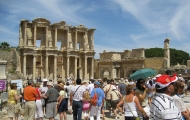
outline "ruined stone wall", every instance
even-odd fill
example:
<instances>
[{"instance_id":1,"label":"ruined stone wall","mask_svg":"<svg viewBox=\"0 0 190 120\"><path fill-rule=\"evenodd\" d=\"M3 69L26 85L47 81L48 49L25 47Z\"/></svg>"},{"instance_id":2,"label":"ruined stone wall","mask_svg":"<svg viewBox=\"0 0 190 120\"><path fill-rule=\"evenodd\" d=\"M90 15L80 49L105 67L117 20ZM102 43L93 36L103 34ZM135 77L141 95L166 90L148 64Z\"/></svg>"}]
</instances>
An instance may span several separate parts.
<instances>
[{"instance_id":1,"label":"ruined stone wall","mask_svg":"<svg viewBox=\"0 0 190 120\"><path fill-rule=\"evenodd\" d=\"M144 62L144 66L147 68L152 68L158 71L162 68L164 67L164 58L158 58L154 57L156 58L146 58Z\"/></svg>"},{"instance_id":2,"label":"ruined stone wall","mask_svg":"<svg viewBox=\"0 0 190 120\"><path fill-rule=\"evenodd\" d=\"M6 66L7 72L11 72L16 71L16 66L17 62L16 53L14 49L9 50L11 51L7 50L0 50L0 59L8 61L7 62L7 68Z\"/></svg>"}]
</instances>

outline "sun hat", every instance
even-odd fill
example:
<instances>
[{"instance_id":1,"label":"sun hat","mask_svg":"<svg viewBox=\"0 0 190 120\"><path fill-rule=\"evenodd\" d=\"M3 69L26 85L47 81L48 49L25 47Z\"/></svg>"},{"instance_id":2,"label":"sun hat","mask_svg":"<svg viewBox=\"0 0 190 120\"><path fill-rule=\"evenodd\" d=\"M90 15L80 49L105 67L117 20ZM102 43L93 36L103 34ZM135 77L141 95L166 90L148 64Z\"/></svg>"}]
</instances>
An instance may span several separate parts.
<instances>
[{"instance_id":1,"label":"sun hat","mask_svg":"<svg viewBox=\"0 0 190 120\"><path fill-rule=\"evenodd\" d=\"M53 88L53 83L52 82L48 82L47 85L48 86L52 86Z\"/></svg>"},{"instance_id":2,"label":"sun hat","mask_svg":"<svg viewBox=\"0 0 190 120\"><path fill-rule=\"evenodd\" d=\"M155 89L160 89L164 88L168 86L173 82L177 81L179 79L175 76L171 77L167 75L163 75L159 77L155 80L155 85L159 85L161 87Z\"/></svg>"},{"instance_id":3,"label":"sun hat","mask_svg":"<svg viewBox=\"0 0 190 120\"><path fill-rule=\"evenodd\" d=\"M100 83L97 81L95 81L94 84L98 86L100 86Z\"/></svg>"},{"instance_id":4,"label":"sun hat","mask_svg":"<svg viewBox=\"0 0 190 120\"><path fill-rule=\"evenodd\" d=\"M43 82L47 82L48 81L45 77L43 80Z\"/></svg>"},{"instance_id":5,"label":"sun hat","mask_svg":"<svg viewBox=\"0 0 190 120\"><path fill-rule=\"evenodd\" d=\"M62 88L63 89L64 89L64 85L65 84L61 83L57 85Z\"/></svg>"},{"instance_id":6,"label":"sun hat","mask_svg":"<svg viewBox=\"0 0 190 120\"><path fill-rule=\"evenodd\" d=\"M122 77L119 81L120 83L124 83L125 81Z\"/></svg>"}]
</instances>

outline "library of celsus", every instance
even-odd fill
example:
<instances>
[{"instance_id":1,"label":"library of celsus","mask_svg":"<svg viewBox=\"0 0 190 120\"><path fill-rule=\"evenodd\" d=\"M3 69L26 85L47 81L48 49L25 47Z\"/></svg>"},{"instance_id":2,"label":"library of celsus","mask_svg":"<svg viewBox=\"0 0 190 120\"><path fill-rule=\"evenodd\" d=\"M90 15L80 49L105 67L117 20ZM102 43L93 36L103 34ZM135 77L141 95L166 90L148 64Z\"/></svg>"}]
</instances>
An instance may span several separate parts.
<instances>
[{"instance_id":1,"label":"library of celsus","mask_svg":"<svg viewBox=\"0 0 190 120\"><path fill-rule=\"evenodd\" d=\"M31 22L28 20L21 20L20 24L19 33L19 39L20 55L17 65L17 71L22 72L25 79L29 76L34 80L38 77L51 79L55 80L60 77L64 80L67 78L75 78L79 77L82 79L89 79L90 77L94 77L94 57L95 53L94 48L94 33L95 29L93 28L89 29L82 25L76 26L67 25L65 21L62 21L58 23L51 24L50 21L44 18L36 18Z\"/></svg>"}]
</instances>

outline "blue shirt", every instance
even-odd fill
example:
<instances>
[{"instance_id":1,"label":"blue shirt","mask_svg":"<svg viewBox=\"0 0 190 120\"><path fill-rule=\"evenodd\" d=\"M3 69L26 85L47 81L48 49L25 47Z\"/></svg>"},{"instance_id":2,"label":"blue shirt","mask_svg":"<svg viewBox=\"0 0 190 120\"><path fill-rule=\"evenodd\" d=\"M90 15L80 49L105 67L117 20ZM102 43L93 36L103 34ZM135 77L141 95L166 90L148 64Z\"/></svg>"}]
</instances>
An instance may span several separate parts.
<instances>
[{"instance_id":1,"label":"blue shirt","mask_svg":"<svg viewBox=\"0 0 190 120\"><path fill-rule=\"evenodd\" d=\"M96 92L97 95L98 93L98 97L97 106L101 107L102 106L102 102L105 97L104 91L100 88L94 88L91 93L90 95L91 99L93 97L95 92Z\"/></svg>"}]
</instances>

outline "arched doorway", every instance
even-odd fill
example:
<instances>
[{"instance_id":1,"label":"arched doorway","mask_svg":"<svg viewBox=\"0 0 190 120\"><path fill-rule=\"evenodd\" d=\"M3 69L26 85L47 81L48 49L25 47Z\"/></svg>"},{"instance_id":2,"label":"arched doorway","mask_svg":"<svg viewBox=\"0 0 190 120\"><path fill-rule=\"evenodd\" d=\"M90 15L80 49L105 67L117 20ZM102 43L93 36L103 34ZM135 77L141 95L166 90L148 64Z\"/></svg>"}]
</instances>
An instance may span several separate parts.
<instances>
[{"instance_id":1,"label":"arched doorway","mask_svg":"<svg viewBox=\"0 0 190 120\"><path fill-rule=\"evenodd\" d=\"M109 69L107 68L106 68L102 70L102 78L111 78L111 73Z\"/></svg>"}]
</instances>

